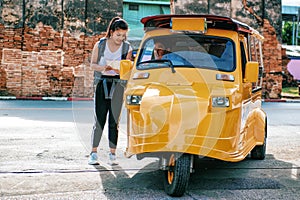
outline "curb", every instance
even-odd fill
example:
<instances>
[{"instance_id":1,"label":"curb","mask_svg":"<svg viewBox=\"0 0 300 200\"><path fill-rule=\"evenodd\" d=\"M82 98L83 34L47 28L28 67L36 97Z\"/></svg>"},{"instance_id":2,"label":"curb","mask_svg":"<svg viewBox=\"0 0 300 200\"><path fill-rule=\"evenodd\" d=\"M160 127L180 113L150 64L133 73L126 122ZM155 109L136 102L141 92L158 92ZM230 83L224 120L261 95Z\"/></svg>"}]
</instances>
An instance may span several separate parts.
<instances>
[{"instance_id":1,"label":"curb","mask_svg":"<svg viewBox=\"0 0 300 200\"><path fill-rule=\"evenodd\" d=\"M262 99L263 102L286 102L286 99Z\"/></svg>"},{"instance_id":2,"label":"curb","mask_svg":"<svg viewBox=\"0 0 300 200\"><path fill-rule=\"evenodd\" d=\"M280 102L295 103L300 103L300 99L264 99L261 101L266 102Z\"/></svg>"},{"instance_id":3,"label":"curb","mask_svg":"<svg viewBox=\"0 0 300 200\"><path fill-rule=\"evenodd\" d=\"M26 97L20 96L22 97L8 96L0 96L0 100L35 100L56 101L93 101L93 98L89 98L75 97Z\"/></svg>"},{"instance_id":4,"label":"curb","mask_svg":"<svg viewBox=\"0 0 300 200\"><path fill-rule=\"evenodd\" d=\"M0 96L0 100L38 100L43 101L41 100L50 101L91 101L95 100L93 98L77 97L28 97L22 96L18 97L12 96ZM300 103L300 99L296 99L290 98L292 99L264 99L261 101L266 102L285 102L292 103L290 102L296 103Z\"/></svg>"},{"instance_id":5,"label":"curb","mask_svg":"<svg viewBox=\"0 0 300 200\"><path fill-rule=\"evenodd\" d=\"M300 99L286 99L285 102L294 103L300 103Z\"/></svg>"}]
</instances>

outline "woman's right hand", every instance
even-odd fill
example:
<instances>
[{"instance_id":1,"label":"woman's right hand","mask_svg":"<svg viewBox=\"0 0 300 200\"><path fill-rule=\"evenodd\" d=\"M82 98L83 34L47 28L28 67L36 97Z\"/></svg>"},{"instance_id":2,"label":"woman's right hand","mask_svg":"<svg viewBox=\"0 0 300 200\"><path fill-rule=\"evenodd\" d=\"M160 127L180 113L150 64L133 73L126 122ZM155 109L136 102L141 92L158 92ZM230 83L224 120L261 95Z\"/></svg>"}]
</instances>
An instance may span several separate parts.
<instances>
[{"instance_id":1,"label":"woman's right hand","mask_svg":"<svg viewBox=\"0 0 300 200\"><path fill-rule=\"evenodd\" d=\"M114 69L109 65L106 65L105 68L104 72L105 71L109 71Z\"/></svg>"},{"instance_id":2,"label":"woman's right hand","mask_svg":"<svg viewBox=\"0 0 300 200\"><path fill-rule=\"evenodd\" d=\"M119 70L113 68L112 66L108 65L106 66L105 67L105 71L104 69L105 74L114 75L115 75L119 74Z\"/></svg>"}]
</instances>

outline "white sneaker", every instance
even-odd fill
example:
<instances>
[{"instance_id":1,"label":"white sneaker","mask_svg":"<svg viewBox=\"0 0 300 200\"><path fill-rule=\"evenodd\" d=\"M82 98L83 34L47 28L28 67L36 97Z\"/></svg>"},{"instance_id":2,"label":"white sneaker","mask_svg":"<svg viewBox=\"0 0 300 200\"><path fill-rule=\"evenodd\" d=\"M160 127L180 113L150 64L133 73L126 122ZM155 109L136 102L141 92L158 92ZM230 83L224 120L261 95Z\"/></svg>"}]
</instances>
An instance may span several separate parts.
<instances>
[{"instance_id":1,"label":"white sneaker","mask_svg":"<svg viewBox=\"0 0 300 200\"><path fill-rule=\"evenodd\" d=\"M89 155L88 164L91 165L98 165L99 164L98 161L98 157L97 153L93 152Z\"/></svg>"},{"instance_id":2,"label":"white sneaker","mask_svg":"<svg viewBox=\"0 0 300 200\"><path fill-rule=\"evenodd\" d=\"M109 153L109 164L112 165L118 165L117 158L116 160L116 155L111 153Z\"/></svg>"}]
</instances>

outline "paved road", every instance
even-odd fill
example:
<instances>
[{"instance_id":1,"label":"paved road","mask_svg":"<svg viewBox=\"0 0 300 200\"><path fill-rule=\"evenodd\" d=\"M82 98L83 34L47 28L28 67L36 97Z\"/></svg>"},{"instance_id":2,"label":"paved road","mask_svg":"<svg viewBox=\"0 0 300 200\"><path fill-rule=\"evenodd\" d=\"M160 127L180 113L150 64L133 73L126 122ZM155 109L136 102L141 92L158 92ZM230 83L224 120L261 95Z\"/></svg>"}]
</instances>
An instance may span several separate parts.
<instances>
[{"instance_id":1,"label":"paved road","mask_svg":"<svg viewBox=\"0 0 300 200\"><path fill-rule=\"evenodd\" d=\"M124 115L121 119L121 128L118 153L119 166L113 167L106 164L106 156L108 152L106 135L101 142L100 156L102 160L101 165L95 167L87 165L87 158L89 150L89 141L92 123L93 106L91 102L19 101L0 101L0 199L7 199L134 199L173 199L164 193L162 179L156 159L149 159L138 161L134 158L126 159L122 155L126 146L125 125ZM192 174L187 192L181 199L300 199L300 120L300 104L290 103L264 103L263 106L268 115L268 125L269 133L266 159L262 162L248 159L238 163L228 163L209 159L198 160L196 172Z\"/></svg>"}]
</instances>

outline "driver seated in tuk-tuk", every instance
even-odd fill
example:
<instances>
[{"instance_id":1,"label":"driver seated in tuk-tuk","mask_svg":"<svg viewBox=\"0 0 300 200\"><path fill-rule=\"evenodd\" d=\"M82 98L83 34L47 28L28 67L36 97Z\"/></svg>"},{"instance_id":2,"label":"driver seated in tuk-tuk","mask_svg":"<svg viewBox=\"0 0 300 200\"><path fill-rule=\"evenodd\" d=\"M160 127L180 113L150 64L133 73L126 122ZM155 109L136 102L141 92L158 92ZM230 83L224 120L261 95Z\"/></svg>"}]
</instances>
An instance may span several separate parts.
<instances>
[{"instance_id":1,"label":"driver seated in tuk-tuk","mask_svg":"<svg viewBox=\"0 0 300 200\"><path fill-rule=\"evenodd\" d=\"M157 60L161 60L164 54L165 55L168 51L163 43L159 42L156 42L154 48L154 53L153 51L154 55L154 58Z\"/></svg>"}]
</instances>

